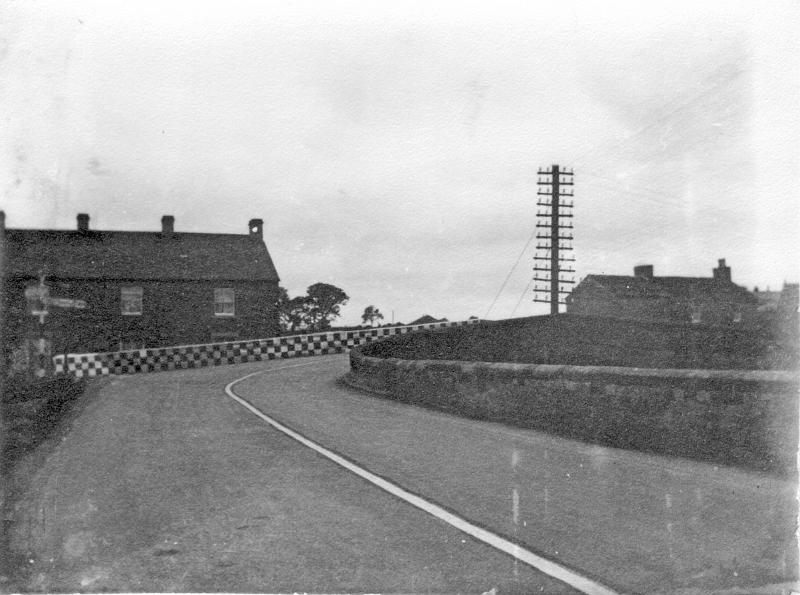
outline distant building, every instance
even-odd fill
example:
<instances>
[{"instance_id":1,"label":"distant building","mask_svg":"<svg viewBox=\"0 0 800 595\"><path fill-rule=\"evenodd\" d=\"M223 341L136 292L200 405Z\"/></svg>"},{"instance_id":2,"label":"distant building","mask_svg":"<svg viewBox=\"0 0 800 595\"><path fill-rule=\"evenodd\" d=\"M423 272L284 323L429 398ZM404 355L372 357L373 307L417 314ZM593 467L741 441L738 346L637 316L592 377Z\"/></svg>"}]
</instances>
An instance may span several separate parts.
<instances>
[{"instance_id":1,"label":"distant building","mask_svg":"<svg viewBox=\"0 0 800 595\"><path fill-rule=\"evenodd\" d=\"M757 287L755 287L753 293L757 300L757 312L776 312L778 308L778 304L780 300L781 295L780 291L761 290Z\"/></svg>"},{"instance_id":2,"label":"distant building","mask_svg":"<svg viewBox=\"0 0 800 595\"><path fill-rule=\"evenodd\" d=\"M755 288L753 293L758 302L757 310L761 312L774 313L781 316L786 316L797 313L800 306L800 285L795 283L785 283L781 291L759 291L758 287Z\"/></svg>"},{"instance_id":3,"label":"distant building","mask_svg":"<svg viewBox=\"0 0 800 595\"><path fill-rule=\"evenodd\" d=\"M263 238L263 220L251 219L246 235L174 232L174 217L163 216L161 232L91 231L88 215L79 214L76 230L5 229L5 345L18 349L26 342L36 341L54 354L66 352L78 353L212 342L274 336L278 334L276 303L279 279Z\"/></svg>"},{"instance_id":4,"label":"distant building","mask_svg":"<svg viewBox=\"0 0 800 595\"><path fill-rule=\"evenodd\" d=\"M800 284L794 283L784 283L778 303L778 312L787 315L796 315L800 309Z\"/></svg>"},{"instance_id":5,"label":"distant building","mask_svg":"<svg viewBox=\"0 0 800 595\"><path fill-rule=\"evenodd\" d=\"M567 298L567 312L582 315L603 316L647 321L686 322L720 325L735 323L746 323L753 320L758 303L757 298L743 287L734 284L731 279L731 268L720 258L711 278L677 277L655 277L652 265L635 266L633 276L602 275L587 275L575 288Z\"/></svg>"},{"instance_id":6,"label":"distant building","mask_svg":"<svg viewBox=\"0 0 800 595\"><path fill-rule=\"evenodd\" d=\"M437 319L427 314L409 323L409 325L430 324L432 323L447 322L447 318Z\"/></svg>"}]
</instances>

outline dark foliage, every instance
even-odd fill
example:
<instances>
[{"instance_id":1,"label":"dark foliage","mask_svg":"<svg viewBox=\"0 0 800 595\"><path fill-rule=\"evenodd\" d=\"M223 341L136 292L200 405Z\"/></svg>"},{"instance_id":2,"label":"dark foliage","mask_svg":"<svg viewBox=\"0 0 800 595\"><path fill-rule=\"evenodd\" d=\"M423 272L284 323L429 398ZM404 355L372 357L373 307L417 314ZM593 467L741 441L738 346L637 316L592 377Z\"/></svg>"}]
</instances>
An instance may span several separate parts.
<instances>
[{"instance_id":1,"label":"dark foliage","mask_svg":"<svg viewBox=\"0 0 800 595\"><path fill-rule=\"evenodd\" d=\"M411 359L443 359L471 361L638 367L647 368L784 370L798 368L798 338L793 326L777 328L748 328L637 322L610 318L588 317L565 314L499 321L393 337L364 348L365 355Z\"/></svg>"},{"instance_id":2,"label":"dark foliage","mask_svg":"<svg viewBox=\"0 0 800 595\"><path fill-rule=\"evenodd\" d=\"M6 387L2 400L5 441L4 440L1 465L5 471L22 455L50 436L77 398L83 393L86 382L63 376L58 378Z\"/></svg>"}]
</instances>

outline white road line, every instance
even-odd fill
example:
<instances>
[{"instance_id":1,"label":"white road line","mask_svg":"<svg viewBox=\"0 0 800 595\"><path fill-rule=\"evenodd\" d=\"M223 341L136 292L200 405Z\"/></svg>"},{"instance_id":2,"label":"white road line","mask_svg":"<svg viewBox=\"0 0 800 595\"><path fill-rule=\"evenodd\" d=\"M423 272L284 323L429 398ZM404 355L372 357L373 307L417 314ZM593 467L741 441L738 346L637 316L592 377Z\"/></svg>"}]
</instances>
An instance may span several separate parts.
<instances>
[{"instance_id":1,"label":"white road line","mask_svg":"<svg viewBox=\"0 0 800 595\"><path fill-rule=\"evenodd\" d=\"M233 386L253 376L267 372L310 365L317 362L307 363L255 372L230 382L225 388L226 394L276 429L392 495L430 514L478 540L483 542L548 575L555 578L588 595L619 595L616 591L577 573L553 561L542 557L519 546L448 511L443 508L416 495L393 483L362 468L332 451L309 439L267 415L233 392Z\"/></svg>"}]
</instances>

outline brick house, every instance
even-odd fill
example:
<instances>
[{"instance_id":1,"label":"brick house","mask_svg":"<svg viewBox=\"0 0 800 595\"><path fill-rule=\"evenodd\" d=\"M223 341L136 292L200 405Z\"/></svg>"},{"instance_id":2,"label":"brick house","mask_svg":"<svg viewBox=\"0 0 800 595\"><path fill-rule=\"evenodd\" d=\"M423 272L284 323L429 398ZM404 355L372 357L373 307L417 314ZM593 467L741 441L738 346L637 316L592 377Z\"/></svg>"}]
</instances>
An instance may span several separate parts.
<instances>
[{"instance_id":1,"label":"brick house","mask_svg":"<svg viewBox=\"0 0 800 595\"><path fill-rule=\"evenodd\" d=\"M566 300L568 313L629 319L680 323L685 322L721 325L736 323L746 324L754 320L758 299L746 289L733 283L731 279L731 269L720 259L710 278L676 277L654 277L652 265L635 266L633 276L606 275L587 275L575 288Z\"/></svg>"},{"instance_id":2,"label":"brick house","mask_svg":"<svg viewBox=\"0 0 800 595\"><path fill-rule=\"evenodd\" d=\"M279 278L263 239L263 220L250 220L247 234L184 233L174 231L174 217L164 215L160 232L91 231L88 215L79 214L76 230L5 229L4 305L6 355L35 339L45 338L48 351L79 353L269 337L279 334L276 305Z\"/></svg>"}]
</instances>

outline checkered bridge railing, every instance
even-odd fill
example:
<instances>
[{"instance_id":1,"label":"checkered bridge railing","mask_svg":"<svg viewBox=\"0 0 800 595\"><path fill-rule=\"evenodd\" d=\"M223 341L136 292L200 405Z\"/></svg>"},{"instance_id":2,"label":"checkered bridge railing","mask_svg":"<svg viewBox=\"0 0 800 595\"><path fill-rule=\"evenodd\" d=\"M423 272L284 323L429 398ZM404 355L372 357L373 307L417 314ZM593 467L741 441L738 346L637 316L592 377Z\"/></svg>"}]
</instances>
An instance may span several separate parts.
<instances>
[{"instance_id":1,"label":"checkered bridge railing","mask_svg":"<svg viewBox=\"0 0 800 595\"><path fill-rule=\"evenodd\" d=\"M76 354L66 354L67 373L75 377L129 374L196 368L304 356L322 355L347 352L352 347L390 336L421 330L460 326L477 322L474 318L468 321L434 323L418 325L330 332L221 343L157 348L104 353ZM56 374L64 372L64 354L53 357Z\"/></svg>"}]
</instances>

